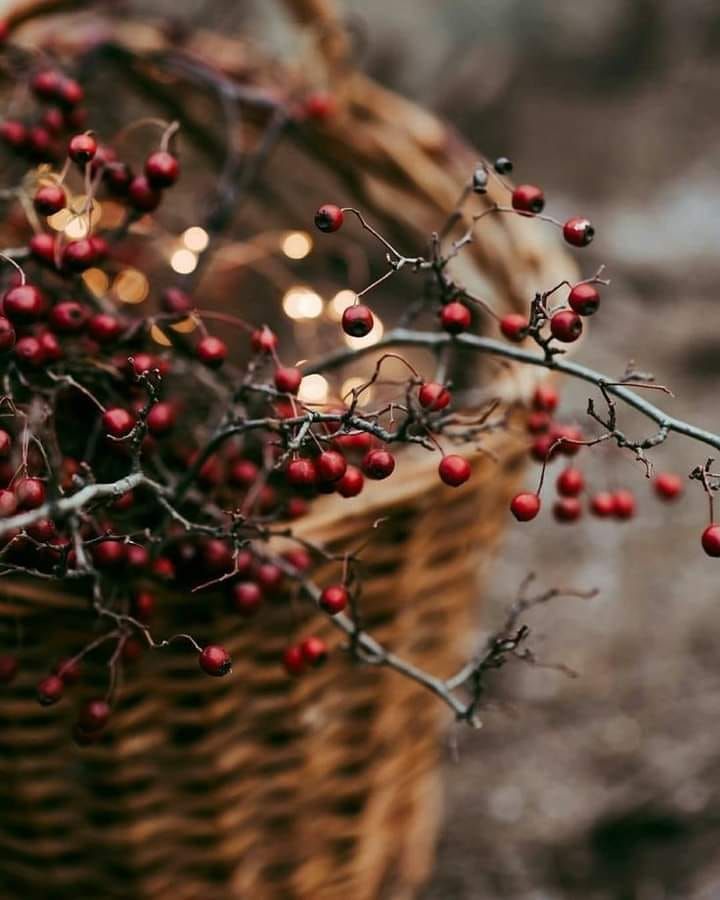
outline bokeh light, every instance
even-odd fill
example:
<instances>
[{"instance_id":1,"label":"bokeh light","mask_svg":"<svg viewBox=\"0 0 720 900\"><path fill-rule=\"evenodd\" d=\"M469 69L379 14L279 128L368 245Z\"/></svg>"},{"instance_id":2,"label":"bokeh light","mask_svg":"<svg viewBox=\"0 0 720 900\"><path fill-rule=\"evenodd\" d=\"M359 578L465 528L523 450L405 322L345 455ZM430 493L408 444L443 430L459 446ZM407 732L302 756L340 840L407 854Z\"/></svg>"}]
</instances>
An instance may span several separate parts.
<instances>
[{"instance_id":1,"label":"bokeh light","mask_svg":"<svg viewBox=\"0 0 720 900\"><path fill-rule=\"evenodd\" d=\"M290 232L285 237L282 244L282 250L285 255L291 259L298 260L305 258L312 249L312 240L308 234L304 232Z\"/></svg>"},{"instance_id":2,"label":"bokeh light","mask_svg":"<svg viewBox=\"0 0 720 900\"><path fill-rule=\"evenodd\" d=\"M288 316L293 319L314 319L321 315L323 308L322 298L314 291L309 288L302 286L294 286L287 291L283 298L283 309Z\"/></svg>"},{"instance_id":3,"label":"bokeh light","mask_svg":"<svg viewBox=\"0 0 720 900\"><path fill-rule=\"evenodd\" d=\"M149 290L149 282L143 272L133 268L126 268L119 272L115 278L112 285L112 290L119 301L129 304L135 304L142 303L147 297Z\"/></svg>"},{"instance_id":4,"label":"bokeh light","mask_svg":"<svg viewBox=\"0 0 720 900\"><path fill-rule=\"evenodd\" d=\"M206 249L209 243L209 235L201 226L192 226L185 230L182 237L183 243L188 250L197 253L201 253Z\"/></svg>"},{"instance_id":5,"label":"bokeh light","mask_svg":"<svg viewBox=\"0 0 720 900\"><path fill-rule=\"evenodd\" d=\"M329 302L326 309L327 316L334 321L340 321L344 310L355 303L357 297L356 293L348 289L343 289L337 293Z\"/></svg>"},{"instance_id":6,"label":"bokeh light","mask_svg":"<svg viewBox=\"0 0 720 900\"><path fill-rule=\"evenodd\" d=\"M198 260L196 254L189 250L180 248L172 254L170 261L171 268L176 272L180 274L189 274L193 272L197 266Z\"/></svg>"},{"instance_id":7,"label":"bokeh light","mask_svg":"<svg viewBox=\"0 0 720 900\"><path fill-rule=\"evenodd\" d=\"M299 389L298 396L301 401L306 403L321 404L327 401L329 390L329 386L327 381L322 375L316 374L310 374L303 378Z\"/></svg>"}]
</instances>

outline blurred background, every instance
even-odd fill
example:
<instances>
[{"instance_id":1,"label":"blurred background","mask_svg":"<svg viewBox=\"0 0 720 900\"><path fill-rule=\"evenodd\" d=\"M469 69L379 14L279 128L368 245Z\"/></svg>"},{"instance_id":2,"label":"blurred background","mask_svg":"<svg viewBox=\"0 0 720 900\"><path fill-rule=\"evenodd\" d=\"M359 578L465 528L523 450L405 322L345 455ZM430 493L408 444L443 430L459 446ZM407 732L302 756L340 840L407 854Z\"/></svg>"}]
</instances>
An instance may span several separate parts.
<instances>
[{"instance_id":1,"label":"blurred background","mask_svg":"<svg viewBox=\"0 0 720 900\"><path fill-rule=\"evenodd\" d=\"M547 517L523 528L509 528L477 610L481 630L498 626L525 575L536 571L540 585L600 589L594 600L560 601L527 614L533 648L542 660L564 663L579 672L578 679L515 664L495 677L481 732L451 731L445 753L446 818L433 877L421 900L564 900L660 900L720 897L720 750L716 718L720 693L718 563L703 556L698 541L707 510L701 491L689 482L684 498L670 507L659 504L632 457L611 449L594 451L592 464L584 467L593 490L630 485L638 495L638 516L632 524L585 519L571 526L556 525ZM357 37L361 65L373 76L442 114L488 156L509 155L515 163L514 178L544 186L550 211L558 216L588 215L597 227L597 239L581 259L586 277L604 262L613 283L581 354L584 362L619 376L631 358L675 391L662 405L688 419L718 430L717 378L720 373L717 278L720 123L716 111L720 66L720 7L706 0L605 0L601 3L507 0L404 0L344 0ZM266 37L275 27L262 3L155 2L141 7L180 16L186 28L212 17L214 27L248 29ZM685 474L706 459L701 448L676 437L652 456L658 468ZM583 386L566 389L566 400L581 416L588 394ZM628 418L629 429L645 435L648 426ZM289 36L279 30L272 38L279 47Z\"/></svg>"}]
</instances>

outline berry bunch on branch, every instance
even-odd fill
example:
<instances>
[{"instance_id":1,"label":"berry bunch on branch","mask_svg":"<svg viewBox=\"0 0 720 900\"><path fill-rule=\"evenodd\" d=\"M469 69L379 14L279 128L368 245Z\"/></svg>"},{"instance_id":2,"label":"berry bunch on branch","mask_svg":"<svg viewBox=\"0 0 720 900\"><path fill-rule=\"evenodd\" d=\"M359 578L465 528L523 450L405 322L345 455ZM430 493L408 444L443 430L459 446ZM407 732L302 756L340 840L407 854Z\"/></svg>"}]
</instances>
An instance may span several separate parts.
<instances>
[{"instance_id":1,"label":"berry bunch on branch","mask_svg":"<svg viewBox=\"0 0 720 900\"><path fill-rule=\"evenodd\" d=\"M81 744L98 740L108 725L125 665L143 651L183 643L207 676L227 677L233 664L220 636L203 645L191 633L155 634L158 585L219 596L244 619L262 615L268 599L294 596L326 617L346 636L345 650L367 665L388 666L439 696L459 719L475 724L488 673L512 657L534 663L519 616L529 607L558 595L587 596L580 591L551 589L528 599L526 584L501 631L459 672L444 680L383 647L362 625L362 558L372 552L373 533L354 551L340 555L295 535L293 525L321 495L335 494L351 503L371 482L401 477L406 447L436 455L438 481L460 491L472 476L472 460L493 431L527 426L529 454L542 465L537 491L515 496L510 511L522 523L537 518L548 467L557 457L591 456L593 448L607 443L633 455L649 478L652 474L651 452L675 432L718 450L720 437L665 413L647 396L670 391L632 366L616 378L587 369L567 354L599 307L607 283L602 269L576 282L540 286L523 314L501 315L455 275L454 263L491 216L517 216L540 228L557 228L570 247L585 248L595 235L590 221L580 216L561 222L546 214L544 192L533 185L510 186L508 158L479 162L450 215L422 250L406 256L357 209L325 203L313 217L324 242L357 228L381 247L386 269L354 294L337 325L338 349L309 360L293 361L270 325L204 307L196 282L167 288L151 316L121 310L102 287L105 274L121 269L128 234L152 233L151 212L172 201L172 188L181 176L178 122L153 119L133 121L114 136L94 131L83 110L83 86L54 65L32 65L26 78L33 99L32 112L0 123L0 138L21 163L22 176L1 191L4 203L17 203L32 234L24 245L3 250L5 277L0 318L1 425L0 436L0 575L59 585L88 600L88 640L83 646L68 647L64 660L48 660L48 675L36 686L40 704L57 704L82 678L86 656L107 661L106 681L78 711L74 735ZM538 387L527 412L492 397L474 406L465 399L473 385L452 385L452 364L462 351L583 380L595 389L583 428L557 420L559 394L548 381ZM376 325L371 293L403 271L418 277L416 296L393 327L368 342ZM575 462L557 475L554 517L564 524L582 516L586 477ZM241 179L231 159L221 175L221 188L247 186L298 108L274 108L265 141ZM329 650L318 636L290 645L278 663L296 678L324 661ZM714 523L712 498L720 483L710 461L690 473L710 498L710 522L701 539L706 554L720 557L720 526ZM595 492L587 504L594 515L628 519L635 513L633 492ZM318 375L330 381L371 357L369 373L320 401L305 388ZM210 244L202 260L206 268L221 245L226 210L215 206L201 230ZM631 407L652 422L653 432L638 438L626 434L622 408ZM0 681L10 683L22 667L22 653L9 645L0 657ZM665 472L655 479L657 494L670 502L683 491L680 478ZM123 213L112 227L102 226L96 207L110 197ZM314 571L329 560L338 563L342 574L334 583L318 583ZM494 179L507 202L473 206ZM317 95L301 108L304 117L319 116ZM421 348L434 363L421 367L409 353Z\"/></svg>"}]
</instances>

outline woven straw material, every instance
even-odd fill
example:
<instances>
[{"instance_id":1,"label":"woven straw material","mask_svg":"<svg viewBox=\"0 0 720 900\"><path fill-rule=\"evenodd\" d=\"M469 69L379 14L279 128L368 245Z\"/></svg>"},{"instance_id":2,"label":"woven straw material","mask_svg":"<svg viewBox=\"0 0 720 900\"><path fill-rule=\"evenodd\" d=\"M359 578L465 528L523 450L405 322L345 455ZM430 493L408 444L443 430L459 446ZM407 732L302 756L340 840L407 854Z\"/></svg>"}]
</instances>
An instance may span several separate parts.
<instances>
[{"instance_id":1,"label":"woven straw material","mask_svg":"<svg viewBox=\"0 0 720 900\"><path fill-rule=\"evenodd\" d=\"M448 710L421 687L386 668L359 664L337 647L344 639L324 618L307 611L307 603L275 602L247 626L223 611L221 599L202 595L165 598L157 632L187 617L200 641L222 633L234 658L234 672L224 680L202 678L192 651L171 648L146 654L126 681L111 729L99 745L80 750L67 739L74 703L69 697L52 709L39 708L33 688L51 661L85 640L87 612L77 598L59 593L48 597L35 583L3 584L0 614L17 617L24 633L23 670L11 695L0 704L0 884L3 897L72 897L201 900L216 896L261 899L369 900L410 898L430 866L439 810L437 762L439 726L449 720ZM361 611L366 628L385 645L420 666L446 677L467 658L478 564L491 556L520 466L517 447L509 452L507 435L497 435L493 448L507 456L502 468L485 456L476 457L472 481L459 491L438 484L434 462L402 460L395 486L373 485L367 494L341 506L331 497L302 529L305 537L328 542L335 551L354 549L379 517L388 517L364 555ZM325 666L295 681L286 676L279 661L286 643L312 634L324 636L333 649ZM80 684L67 693L85 694Z\"/></svg>"}]
</instances>

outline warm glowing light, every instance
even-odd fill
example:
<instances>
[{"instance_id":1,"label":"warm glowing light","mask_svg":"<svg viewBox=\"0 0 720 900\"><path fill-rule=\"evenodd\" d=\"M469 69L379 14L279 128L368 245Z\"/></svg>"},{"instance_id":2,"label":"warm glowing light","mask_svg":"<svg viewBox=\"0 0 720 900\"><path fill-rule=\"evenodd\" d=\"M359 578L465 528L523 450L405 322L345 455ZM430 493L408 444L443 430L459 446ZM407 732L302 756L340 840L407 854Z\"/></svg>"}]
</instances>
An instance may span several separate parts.
<instances>
[{"instance_id":1,"label":"warm glowing light","mask_svg":"<svg viewBox=\"0 0 720 900\"><path fill-rule=\"evenodd\" d=\"M345 309L355 303L357 295L351 290L345 289L338 292L329 302L326 309L327 316L335 321L339 322Z\"/></svg>"},{"instance_id":2,"label":"warm glowing light","mask_svg":"<svg viewBox=\"0 0 720 900\"><path fill-rule=\"evenodd\" d=\"M374 313L374 324L372 330L365 336L360 338L352 337L348 335L344 335L344 339L348 347L355 349L371 346L380 341L384 333L384 328L383 324L378 316Z\"/></svg>"},{"instance_id":3,"label":"warm glowing light","mask_svg":"<svg viewBox=\"0 0 720 900\"><path fill-rule=\"evenodd\" d=\"M171 255L170 264L173 270L180 274L188 274L194 271L197 265L198 261L196 254L187 249L178 249Z\"/></svg>"},{"instance_id":4,"label":"warm glowing light","mask_svg":"<svg viewBox=\"0 0 720 900\"><path fill-rule=\"evenodd\" d=\"M89 225L87 216L72 216L64 229L64 233L67 238L71 240L76 240L84 238L89 234Z\"/></svg>"},{"instance_id":5,"label":"warm glowing light","mask_svg":"<svg viewBox=\"0 0 720 900\"><path fill-rule=\"evenodd\" d=\"M282 250L285 255L291 259L298 260L305 258L310 252L312 248L312 241L309 235L304 232L289 232L285 237L282 244Z\"/></svg>"},{"instance_id":6,"label":"warm glowing light","mask_svg":"<svg viewBox=\"0 0 720 900\"><path fill-rule=\"evenodd\" d=\"M170 340L165 334L157 325L153 324L150 329L150 336L156 343L167 347L172 346L172 342Z\"/></svg>"},{"instance_id":7,"label":"warm glowing light","mask_svg":"<svg viewBox=\"0 0 720 900\"><path fill-rule=\"evenodd\" d=\"M127 268L118 273L113 282L112 288L114 293L121 302L131 304L137 304L143 302L147 297L149 290L149 284L147 278L141 271L131 268Z\"/></svg>"},{"instance_id":8,"label":"warm glowing light","mask_svg":"<svg viewBox=\"0 0 720 900\"><path fill-rule=\"evenodd\" d=\"M87 195L74 195L69 202L69 207L73 213L84 218L87 221L89 217L91 225L96 225L102 216L102 205L97 201L93 199L90 208L86 208L87 200Z\"/></svg>"},{"instance_id":9,"label":"warm glowing light","mask_svg":"<svg viewBox=\"0 0 720 900\"><path fill-rule=\"evenodd\" d=\"M101 297L105 295L109 288L110 284L108 276L105 272L97 268L89 268L81 276L87 288L97 297Z\"/></svg>"},{"instance_id":10,"label":"warm glowing light","mask_svg":"<svg viewBox=\"0 0 720 900\"><path fill-rule=\"evenodd\" d=\"M301 382L298 394L299 399L304 403L321 404L327 400L329 389L328 381L322 376L318 374L311 374L304 377Z\"/></svg>"},{"instance_id":11,"label":"warm glowing light","mask_svg":"<svg viewBox=\"0 0 720 900\"><path fill-rule=\"evenodd\" d=\"M192 226L185 230L182 237L183 243L187 249L196 253L200 253L206 249L209 243L209 235L202 227L196 226Z\"/></svg>"},{"instance_id":12,"label":"warm glowing light","mask_svg":"<svg viewBox=\"0 0 720 900\"><path fill-rule=\"evenodd\" d=\"M64 231L70 222L74 217L73 213L66 207L58 212L48 217L47 220L48 225L53 229L57 231Z\"/></svg>"},{"instance_id":13,"label":"warm glowing light","mask_svg":"<svg viewBox=\"0 0 720 900\"><path fill-rule=\"evenodd\" d=\"M192 316L175 323L170 324L170 328L179 333L192 333L197 327L198 323L195 317Z\"/></svg>"},{"instance_id":14,"label":"warm glowing light","mask_svg":"<svg viewBox=\"0 0 720 900\"><path fill-rule=\"evenodd\" d=\"M321 315L323 307L322 299L317 293L306 287L300 286L296 286L289 289L283 297L283 309L288 316L293 319L314 319Z\"/></svg>"}]
</instances>

